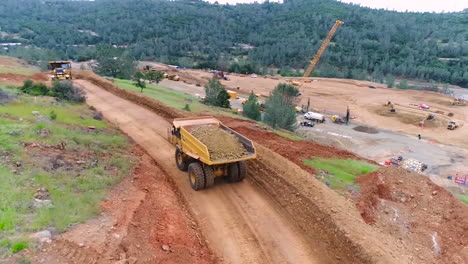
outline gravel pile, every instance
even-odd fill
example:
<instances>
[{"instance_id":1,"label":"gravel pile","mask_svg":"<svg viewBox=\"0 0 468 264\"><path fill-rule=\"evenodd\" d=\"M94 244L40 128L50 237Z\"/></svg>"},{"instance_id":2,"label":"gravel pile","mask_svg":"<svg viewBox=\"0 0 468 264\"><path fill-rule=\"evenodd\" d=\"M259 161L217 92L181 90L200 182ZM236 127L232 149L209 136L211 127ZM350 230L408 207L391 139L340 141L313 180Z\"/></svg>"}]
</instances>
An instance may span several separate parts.
<instances>
[{"instance_id":1,"label":"gravel pile","mask_svg":"<svg viewBox=\"0 0 468 264\"><path fill-rule=\"evenodd\" d=\"M248 153L242 144L235 136L228 132L217 127L213 126L201 126L193 129L190 133L208 147L209 153L212 161L229 160L241 158L246 157Z\"/></svg>"}]
</instances>

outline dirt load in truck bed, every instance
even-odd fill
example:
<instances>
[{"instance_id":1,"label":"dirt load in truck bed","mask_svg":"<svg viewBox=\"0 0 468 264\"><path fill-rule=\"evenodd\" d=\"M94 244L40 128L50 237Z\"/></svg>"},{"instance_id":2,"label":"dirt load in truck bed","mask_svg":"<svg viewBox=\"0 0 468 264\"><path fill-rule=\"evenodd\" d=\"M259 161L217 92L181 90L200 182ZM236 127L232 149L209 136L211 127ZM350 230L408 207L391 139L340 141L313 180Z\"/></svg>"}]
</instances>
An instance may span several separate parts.
<instances>
[{"instance_id":1,"label":"dirt load in truck bed","mask_svg":"<svg viewBox=\"0 0 468 264\"><path fill-rule=\"evenodd\" d=\"M190 133L207 146L210 156L211 160L215 161L226 160L232 160L242 158L248 156L248 152L247 151L239 140L235 136L228 132L215 126L198 126L191 130Z\"/></svg>"}]
</instances>

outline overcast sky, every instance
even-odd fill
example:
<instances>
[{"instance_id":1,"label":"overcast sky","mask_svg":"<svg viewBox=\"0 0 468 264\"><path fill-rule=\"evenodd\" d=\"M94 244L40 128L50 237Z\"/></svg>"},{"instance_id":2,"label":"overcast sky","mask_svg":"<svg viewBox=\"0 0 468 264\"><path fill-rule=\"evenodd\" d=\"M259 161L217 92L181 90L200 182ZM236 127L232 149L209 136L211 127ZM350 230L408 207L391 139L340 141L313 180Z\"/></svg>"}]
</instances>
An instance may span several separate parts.
<instances>
[{"instance_id":1,"label":"overcast sky","mask_svg":"<svg viewBox=\"0 0 468 264\"><path fill-rule=\"evenodd\" d=\"M390 10L404 11L409 10L407 11L432 12L432 11L439 12L448 12L461 11L466 8L468 8L468 0L341 0L342 2L360 4L364 6L375 8L386 8ZM243 3L251 3L256 0L217 0L221 4L230 3L228 4ZM270 0L270 2L282 2L282 0ZM209 2L214 3L216 0L206 0ZM257 2L264 2L264 0L257 0Z\"/></svg>"}]
</instances>

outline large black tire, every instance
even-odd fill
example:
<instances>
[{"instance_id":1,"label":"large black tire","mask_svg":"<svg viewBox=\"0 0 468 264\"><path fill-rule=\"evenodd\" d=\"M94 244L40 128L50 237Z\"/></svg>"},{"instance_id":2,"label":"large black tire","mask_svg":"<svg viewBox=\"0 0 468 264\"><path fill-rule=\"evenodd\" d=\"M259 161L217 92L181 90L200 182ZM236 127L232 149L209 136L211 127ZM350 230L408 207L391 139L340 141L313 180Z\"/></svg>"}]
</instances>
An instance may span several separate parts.
<instances>
[{"instance_id":1,"label":"large black tire","mask_svg":"<svg viewBox=\"0 0 468 264\"><path fill-rule=\"evenodd\" d=\"M213 167L211 166L206 165L203 169L205 174L205 188L209 188L213 186L214 185L215 175Z\"/></svg>"},{"instance_id":2,"label":"large black tire","mask_svg":"<svg viewBox=\"0 0 468 264\"><path fill-rule=\"evenodd\" d=\"M230 163L228 169L228 180L231 182L238 182L240 180L239 173L239 169L237 163Z\"/></svg>"},{"instance_id":3,"label":"large black tire","mask_svg":"<svg viewBox=\"0 0 468 264\"><path fill-rule=\"evenodd\" d=\"M238 167L239 171L239 181L243 181L241 180L245 179L247 172L247 167L245 163L246 162L237 162Z\"/></svg>"},{"instance_id":4,"label":"large black tire","mask_svg":"<svg viewBox=\"0 0 468 264\"><path fill-rule=\"evenodd\" d=\"M187 159L185 158L183 153L178 149L180 148L176 148L175 155L176 164L179 170L183 171L187 171L189 165Z\"/></svg>"},{"instance_id":5,"label":"large black tire","mask_svg":"<svg viewBox=\"0 0 468 264\"><path fill-rule=\"evenodd\" d=\"M205 177L202 166L199 162L192 162L188 167L188 177L192 188L196 191L203 189L205 186Z\"/></svg>"}]
</instances>

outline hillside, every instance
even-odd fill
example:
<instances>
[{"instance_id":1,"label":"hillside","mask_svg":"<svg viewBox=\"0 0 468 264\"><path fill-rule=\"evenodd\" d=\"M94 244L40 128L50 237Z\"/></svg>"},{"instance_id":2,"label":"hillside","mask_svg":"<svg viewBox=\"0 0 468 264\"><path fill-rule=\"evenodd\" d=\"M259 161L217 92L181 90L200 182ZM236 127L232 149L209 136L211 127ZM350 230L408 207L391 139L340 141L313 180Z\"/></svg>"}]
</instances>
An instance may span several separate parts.
<instances>
[{"instance_id":1,"label":"hillside","mask_svg":"<svg viewBox=\"0 0 468 264\"><path fill-rule=\"evenodd\" d=\"M303 69L318 48L329 29L337 18L345 21L314 74L318 76L374 80L382 83L387 75L445 82L468 87L468 16L464 13L437 14L429 13L403 13L365 8L330 0L290 0L281 5L276 3L231 5L212 5L202 1L112 0L98 0L94 2L45 2L33 0L4 0L0 5L0 12L5 15L0 18L1 32L0 42L18 42L35 45L51 51L41 53L20 47L10 48L10 55L25 57L29 60L48 58L69 58L83 60L95 57L95 44L110 44L130 49L137 59L154 60L190 67L202 67L243 72L275 73L270 69L279 69L282 74L298 74L296 70Z\"/></svg>"}]
</instances>

